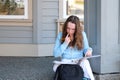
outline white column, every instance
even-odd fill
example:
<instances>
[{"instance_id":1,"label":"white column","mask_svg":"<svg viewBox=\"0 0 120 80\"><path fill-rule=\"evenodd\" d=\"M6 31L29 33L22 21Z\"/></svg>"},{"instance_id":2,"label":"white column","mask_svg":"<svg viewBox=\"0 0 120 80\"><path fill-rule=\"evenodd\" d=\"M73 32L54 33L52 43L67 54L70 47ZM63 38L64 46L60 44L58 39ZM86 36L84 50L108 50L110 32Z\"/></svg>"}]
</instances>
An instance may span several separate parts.
<instances>
[{"instance_id":1,"label":"white column","mask_svg":"<svg viewBox=\"0 0 120 80\"><path fill-rule=\"evenodd\" d=\"M101 56L101 58L96 58L89 60L91 61L91 65L94 72L99 73L109 73L120 72L120 48L119 37L120 33L119 24L119 0L86 0L87 2L86 8L87 6L85 22L86 25L85 28L87 32L90 44L90 45L93 49L93 54L100 54Z\"/></svg>"}]
</instances>

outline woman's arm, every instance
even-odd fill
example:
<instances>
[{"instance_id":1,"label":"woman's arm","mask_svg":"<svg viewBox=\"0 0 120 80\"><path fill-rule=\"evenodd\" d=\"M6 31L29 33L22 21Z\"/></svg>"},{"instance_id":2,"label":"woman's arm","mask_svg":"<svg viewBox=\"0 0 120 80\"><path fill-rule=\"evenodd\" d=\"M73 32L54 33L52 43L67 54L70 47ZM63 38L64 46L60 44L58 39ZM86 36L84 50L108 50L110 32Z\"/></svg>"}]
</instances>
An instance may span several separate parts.
<instances>
[{"instance_id":1,"label":"woman's arm","mask_svg":"<svg viewBox=\"0 0 120 80\"><path fill-rule=\"evenodd\" d=\"M55 57L59 57L62 56L63 52L64 52L68 45L69 44L65 42L64 41L62 45L61 42L62 33L59 33L56 39L55 46L54 47L53 54Z\"/></svg>"},{"instance_id":2,"label":"woman's arm","mask_svg":"<svg viewBox=\"0 0 120 80\"><path fill-rule=\"evenodd\" d=\"M92 54L92 48L90 47L89 46L88 40L85 32L83 32L83 38L84 48L84 52L85 56L91 56Z\"/></svg>"}]
</instances>

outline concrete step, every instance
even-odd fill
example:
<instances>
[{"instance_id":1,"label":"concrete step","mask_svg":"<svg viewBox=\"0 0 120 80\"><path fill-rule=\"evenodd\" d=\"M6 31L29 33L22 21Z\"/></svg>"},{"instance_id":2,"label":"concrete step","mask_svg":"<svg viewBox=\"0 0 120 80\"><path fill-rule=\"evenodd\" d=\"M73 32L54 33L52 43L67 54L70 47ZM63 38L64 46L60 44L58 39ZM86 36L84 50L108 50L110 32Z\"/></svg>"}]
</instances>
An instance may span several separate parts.
<instances>
[{"instance_id":1,"label":"concrete step","mask_svg":"<svg viewBox=\"0 0 120 80\"><path fill-rule=\"evenodd\" d=\"M54 73L52 69L52 65L53 67L52 61L55 59L52 57L0 57L0 80L53 80L53 77Z\"/></svg>"},{"instance_id":2,"label":"concrete step","mask_svg":"<svg viewBox=\"0 0 120 80\"><path fill-rule=\"evenodd\" d=\"M0 57L0 80L53 80L54 74L53 69L52 71L53 64L52 62L56 59L53 57ZM120 80L120 73L116 73L118 74L94 74L94 77L95 75L96 80Z\"/></svg>"}]
</instances>

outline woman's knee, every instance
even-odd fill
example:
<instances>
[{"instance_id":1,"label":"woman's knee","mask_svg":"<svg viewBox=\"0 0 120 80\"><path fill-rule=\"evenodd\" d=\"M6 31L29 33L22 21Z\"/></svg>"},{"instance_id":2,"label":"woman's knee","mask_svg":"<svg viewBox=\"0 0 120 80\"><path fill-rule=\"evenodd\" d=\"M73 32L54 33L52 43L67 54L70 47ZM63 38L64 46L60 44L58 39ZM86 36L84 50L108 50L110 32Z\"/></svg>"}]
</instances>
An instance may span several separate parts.
<instances>
[{"instance_id":1,"label":"woman's knee","mask_svg":"<svg viewBox=\"0 0 120 80\"><path fill-rule=\"evenodd\" d=\"M85 59L80 62L82 63L88 63L90 62L86 59Z\"/></svg>"},{"instance_id":2,"label":"woman's knee","mask_svg":"<svg viewBox=\"0 0 120 80\"><path fill-rule=\"evenodd\" d=\"M80 64L81 66L84 65L89 65L90 64L88 60L87 59L83 59L85 60L82 60Z\"/></svg>"},{"instance_id":3,"label":"woman's knee","mask_svg":"<svg viewBox=\"0 0 120 80\"><path fill-rule=\"evenodd\" d=\"M60 64L54 64L53 66L53 70L55 73L57 69Z\"/></svg>"}]
</instances>

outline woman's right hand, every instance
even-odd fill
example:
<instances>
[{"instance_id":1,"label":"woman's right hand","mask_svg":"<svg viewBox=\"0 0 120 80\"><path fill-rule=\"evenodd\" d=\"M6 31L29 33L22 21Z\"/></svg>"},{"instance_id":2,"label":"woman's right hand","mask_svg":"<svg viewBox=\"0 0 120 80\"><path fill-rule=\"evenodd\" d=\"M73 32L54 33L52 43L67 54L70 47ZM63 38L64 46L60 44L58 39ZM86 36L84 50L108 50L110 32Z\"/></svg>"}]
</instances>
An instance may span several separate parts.
<instances>
[{"instance_id":1,"label":"woman's right hand","mask_svg":"<svg viewBox=\"0 0 120 80\"><path fill-rule=\"evenodd\" d=\"M70 41L70 37L68 33L65 39L65 41L68 45L69 44L71 40Z\"/></svg>"}]
</instances>

